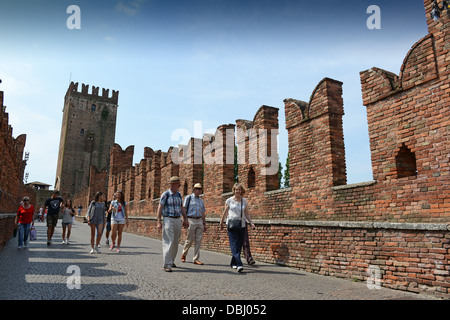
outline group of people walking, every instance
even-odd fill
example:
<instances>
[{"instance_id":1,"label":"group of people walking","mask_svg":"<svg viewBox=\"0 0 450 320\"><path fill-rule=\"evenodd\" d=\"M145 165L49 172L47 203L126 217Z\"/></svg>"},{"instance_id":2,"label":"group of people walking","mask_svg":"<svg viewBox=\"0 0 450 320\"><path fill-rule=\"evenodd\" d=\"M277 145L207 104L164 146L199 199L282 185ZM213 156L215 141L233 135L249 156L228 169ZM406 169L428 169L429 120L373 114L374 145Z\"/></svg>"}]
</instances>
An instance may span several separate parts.
<instances>
[{"instance_id":1,"label":"group of people walking","mask_svg":"<svg viewBox=\"0 0 450 320\"><path fill-rule=\"evenodd\" d=\"M91 254L95 252L100 253L99 246L105 224L106 226L106 243L111 251L115 249L116 252L121 252L120 248L122 240L122 235L124 228L128 223L128 216L126 208L126 203L124 199L124 194L122 191L118 191L113 194L113 199L110 203L107 209L106 196L103 192L97 192L94 199L88 207L86 216L87 222L90 227L91 235L90 244L91 242ZM109 241L109 235L111 232L111 245Z\"/></svg>"},{"instance_id":2,"label":"group of people walking","mask_svg":"<svg viewBox=\"0 0 450 320\"><path fill-rule=\"evenodd\" d=\"M162 231L163 269L167 272L171 272L173 268L177 267L174 262L178 251L178 245L182 227L187 228L187 236L181 256L181 261L185 263L188 250L195 241L195 246L193 259L193 263L199 265L204 265L199 259L200 255L200 248L203 232L206 231L205 214L206 210L202 198L199 197L202 192L202 186L198 183L194 185L194 190L192 194L185 197L184 204L181 194L178 190L180 186L180 181L178 177L174 176L169 179L170 188L164 192L161 196L157 212L157 229ZM236 183L233 187L233 196L227 199L221 219L219 228L222 230L225 217L232 256L230 266L240 272L243 270L243 264L241 258L241 251L244 246L244 254L250 266L255 263L251 256L248 238L248 228L246 222L247 220L254 229L255 227L250 215L247 201L243 196L245 193L245 189L240 183ZM237 222L237 227L232 227L233 222Z\"/></svg>"},{"instance_id":3,"label":"group of people walking","mask_svg":"<svg viewBox=\"0 0 450 320\"><path fill-rule=\"evenodd\" d=\"M193 193L183 198L179 191L180 183L179 177L174 176L169 179L170 188L162 193L158 206L156 228L162 232L163 270L168 272L177 267L175 264L182 227L188 230L185 243L181 255L181 261L186 263L186 257L190 248L194 244L193 264L204 265L200 260L200 250L203 233L207 231L205 216L206 209L203 200L200 196L204 190L199 182L194 185ZM122 191L116 191L113 196L113 200L107 205L105 193L96 192L94 199L89 205L86 215L87 222L90 227L90 253L100 253L100 241L102 237L104 228L106 225L106 243L111 251L121 252L122 232L128 223L127 205ZM219 229L223 230L224 220L226 223L232 258L229 266L240 272L244 269L241 257L241 252L244 248L244 255L249 266L255 263L251 255L248 237L248 223L252 228L256 228L250 216L247 199L243 197L246 189L239 182L233 185L233 196L226 200L224 210L221 217ZM69 244L72 223L75 211L69 198L64 202L56 190L53 194L45 203L44 209L47 209L47 246L51 245L60 210L63 212L62 225L62 244ZM17 212L16 223L19 232L19 249L27 246L30 228L34 223L34 208L30 203L29 197L24 197L22 202ZM108 241L111 233L111 243Z\"/></svg>"},{"instance_id":4,"label":"group of people walking","mask_svg":"<svg viewBox=\"0 0 450 320\"><path fill-rule=\"evenodd\" d=\"M105 224L107 231L107 245L109 245L109 233L111 232L112 243L110 249L120 252L120 246L122 239L122 233L125 225L128 221L128 217L125 208L124 194L121 190L114 194L114 199L106 208L106 196L101 192L96 193L94 199L90 204L86 216L87 222L91 230L91 249L90 253L100 252L99 246ZM46 217L47 225L47 245L51 246L54 232L58 222L60 212L62 211L62 244L69 244L73 220L76 214L70 199L64 201L59 195L59 191L55 190L50 198L47 199L42 209L47 211ZM15 221L16 227L18 231L18 249L27 248L31 225L34 226L35 215L33 206L29 202L29 197L25 196L18 209Z\"/></svg>"},{"instance_id":5,"label":"group of people walking","mask_svg":"<svg viewBox=\"0 0 450 320\"><path fill-rule=\"evenodd\" d=\"M50 245L58 219L61 208L63 212L62 225L63 232L62 233L63 244L68 244L71 233L71 228L73 221L73 217L75 214L70 198L63 205L63 199L59 195L58 191L54 191L52 197L46 200L45 204L45 208L48 208L46 216L47 224L47 245ZM18 249L27 248L30 234L30 230L34 225L35 218L37 216L34 211L34 206L30 204L30 200L28 196L24 196L16 214L15 224L18 231ZM43 211L41 207L39 219Z\"/></svg>"}]
</instances>

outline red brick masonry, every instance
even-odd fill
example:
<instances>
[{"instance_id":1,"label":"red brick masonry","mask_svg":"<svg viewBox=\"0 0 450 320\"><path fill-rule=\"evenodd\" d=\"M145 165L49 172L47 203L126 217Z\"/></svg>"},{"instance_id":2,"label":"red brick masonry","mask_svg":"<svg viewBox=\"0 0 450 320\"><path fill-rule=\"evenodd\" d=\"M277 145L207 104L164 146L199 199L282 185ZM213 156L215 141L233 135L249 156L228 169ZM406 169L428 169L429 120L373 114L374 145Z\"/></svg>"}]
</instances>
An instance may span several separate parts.
<instances>
[{"instance_id":1,"label":"red brick masonry","mask_svg":"<svg viewBox=\"0 0 450 320\"><path fill-rule=\"evenodd\" d=\"M377 271L376 279L382 286L416 292L426 292L450 299L449 259L450 255L450 178L450 142L449 19L445 13L438 22L430 18L431 0L424 0L429 33L415 44L407 54L398 76L376 67L360 73L363 100L367 113L373 174L373 181L346 186L345 150L342 123L343 112L342 83L325 77L317 86L308 102L295 99L285 99L285 124L288 131L290 163L290 188L279 189L277 175L262 175L265 165L257 162L254 157L265 146L268 156L277 139L265 145L261 136L235 136L239 148L245 147L245 163L239 164L239 180L248 188L247 197L251 207L251 214L258 228L251 232L251 245L255 259L328 275L365 281L373 279L373 270ZM134 145L124 149L116 144L111 150L109 177L107 182L108 198L117 190L124 190L132 218L128 231L158 238L162 237L155 229L156 209L161 192L168 188L167 179L172 175L180 175L182 195L190 193L195 182L203 181L208 228L202 248L229 253L226 231L218 232L218 221L233 184L233 164L228 162L233 150L223 143L229 132L264 129L273 134L278 127L278 109L262 105L252 121L242 120L218 127L215 135L207 135L201 140L203 159L214 157L225 161L196 165L192 151L199 139L191 139L189 146L171 147L167 153L146 148L140 164L132 165ZM79 196L85 207L95 190ZM178 164L172 160L176 155L188 161ZM257 148L251 153L249 146L256 141Z\"/></svg>"}]
</instances>

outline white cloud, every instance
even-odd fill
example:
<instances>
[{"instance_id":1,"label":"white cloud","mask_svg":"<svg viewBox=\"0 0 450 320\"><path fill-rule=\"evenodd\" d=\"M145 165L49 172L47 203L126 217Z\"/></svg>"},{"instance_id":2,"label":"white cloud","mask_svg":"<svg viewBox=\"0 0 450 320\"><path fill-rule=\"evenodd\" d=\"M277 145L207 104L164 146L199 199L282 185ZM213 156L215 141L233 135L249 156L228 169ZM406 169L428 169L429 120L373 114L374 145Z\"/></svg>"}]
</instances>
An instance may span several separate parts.
<instances>
[{"instance_id":1,"label":"white cloud","mask_svg":"<svg viewBox=\"0 0 450 320\"><path fill-rule=\"evenodd\" d=\"M118 12L124 13L127 15L132 16L136 14L140 9L142 5L147 0L134 0L130 1L126 1L126 5L121 1L120 0L114 9Z\"/></svg>"},{"instance_id":2,"label":"white cloud","mask_svg":"<svg viewBox=\"0 0 450 320\"><path fill-rule=\"evenodd\" d=\"M104 38L107 42L114 43L116 39L114 39L116 38L111 36L107 36Z\"/></svg>"}]
</instances>

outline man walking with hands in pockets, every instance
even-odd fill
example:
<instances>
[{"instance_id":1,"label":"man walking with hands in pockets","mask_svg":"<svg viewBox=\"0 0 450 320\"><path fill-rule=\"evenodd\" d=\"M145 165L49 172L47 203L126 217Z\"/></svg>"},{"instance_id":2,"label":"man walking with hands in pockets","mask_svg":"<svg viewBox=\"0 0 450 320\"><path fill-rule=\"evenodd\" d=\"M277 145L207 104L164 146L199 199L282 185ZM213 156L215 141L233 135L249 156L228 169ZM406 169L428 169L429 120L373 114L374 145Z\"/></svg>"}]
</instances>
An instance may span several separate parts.
<instances>
[{"instance_id":1,"label":"man walking with hands in pockets","mask_svg":"<svg viewBox=\"0 0 450 320\"><path fill-rule=\"evenodd\" d=\"M180 186L180 182L179 177L174 176L169 179L170 188L161 195L157 213L157 229L162 231L162 247L163 251L164 271L169 272L175 267L174 261L177 255L179 239L181 235L181 225L185 228L189 226L182 200L182 196L178 190ZM163 221L161 225L161 216L163 216ZM180 220L181 216L183 217L183 221Z\"/></svg>"}]
</instances>

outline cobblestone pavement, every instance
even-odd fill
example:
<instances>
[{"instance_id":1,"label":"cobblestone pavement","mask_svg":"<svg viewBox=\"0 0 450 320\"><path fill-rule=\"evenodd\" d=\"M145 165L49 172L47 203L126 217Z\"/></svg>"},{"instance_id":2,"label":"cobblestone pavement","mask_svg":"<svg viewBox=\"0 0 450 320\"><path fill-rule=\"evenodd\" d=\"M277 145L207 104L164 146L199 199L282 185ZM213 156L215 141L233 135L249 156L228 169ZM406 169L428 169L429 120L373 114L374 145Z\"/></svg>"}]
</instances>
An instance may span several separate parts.
<instances>
[{"instance_id":1,"label":"cobblestone pavement","mask_svg":"<svg viewBox=\"0 0 450 320\"><path fill-rule=\"evenodd\" d=\"M162 256L161 241L131 234L124 233L121 253L109 251L102 238L101 254L90 254L88 225L79 222L75 223L72 230L71 243L67 245L61 243L61 224L59 220L51 246L46 245L46 227L44 223L36 223L38 239L30 243L27 249L17 249L17 238L12 238L0 253L0 299L88 300L133 299L156 300L302 300L398 300L429 299L430 297L385 288L369 290L365 283L317 275L284 267L258 262L253 266L245 266L243 273L238 273L229 267L230 256L203 250L200 258L206 265L199 266L192 264L193 249L189 253L185 264L180 261L181 245L176 262L178 267L171 273L164 272L162 268ZM79 289L77 289L76 275L80 275Z\"/></svg>"}]
</instances>

